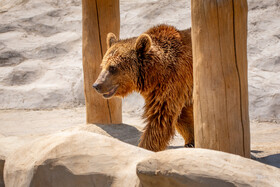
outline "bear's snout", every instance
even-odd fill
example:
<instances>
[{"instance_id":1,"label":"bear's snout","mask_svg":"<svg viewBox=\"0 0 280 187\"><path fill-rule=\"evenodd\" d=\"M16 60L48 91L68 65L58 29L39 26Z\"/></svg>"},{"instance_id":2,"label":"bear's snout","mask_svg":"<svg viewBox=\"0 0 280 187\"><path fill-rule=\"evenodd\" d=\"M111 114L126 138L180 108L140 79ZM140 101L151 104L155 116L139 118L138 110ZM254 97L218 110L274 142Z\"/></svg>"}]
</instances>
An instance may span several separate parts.
<instances>
[{"instance_id":1,"label":"bear's snout","mask_svg":"<svg viewBox=\"0 0 280 187\"><path fill-rule=\"evenodd\" d=\"M94 83L92 87L98 92L100 91L101 87L101 85L96 83Z\"/></svg>"}]
</instances>

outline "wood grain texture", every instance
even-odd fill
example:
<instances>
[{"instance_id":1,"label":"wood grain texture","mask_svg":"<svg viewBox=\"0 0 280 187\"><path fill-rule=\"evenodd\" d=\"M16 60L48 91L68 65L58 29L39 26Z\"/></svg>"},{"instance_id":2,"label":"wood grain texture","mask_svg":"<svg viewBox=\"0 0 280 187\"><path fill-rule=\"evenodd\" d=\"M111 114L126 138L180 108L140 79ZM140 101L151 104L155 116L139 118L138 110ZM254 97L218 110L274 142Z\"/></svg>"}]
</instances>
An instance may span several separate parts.
<instances>
[{"instance_id":1,"label":"wood grain texture","mask_svg":"<svg viewBox=\"0 0 280 187\"><path fill-rule=\"evenodd\" d=\"M84 81L84 88L86 104L87 114L87 123L110 124L118 124L122 122L122 116L121 99L115 98L108 100L103 99L102 97L93 90L92 85L97 78L101 69L100 70L100 65L102 58L106 51L106 39L107 33L111 32L115 33L118 38L119 34L120 28L120 23L119 0L82 0L82 12L83 16L82 20L83 30L83 59Z\"/></svg>"},{"instance_id":2,"label":"wood grain texture","mask_svg":"<svg viewBox=\"0 0 280 187\"><path fill-rule=\"evenodd\" d=\"M243 156L250 157L250 137L249 126L248 103L247 56L247 17L248 9L246 0L192 0L192 36L194 71L194 105L195 143L196 147L218 150Z\"/></svg>"}]
</instances>

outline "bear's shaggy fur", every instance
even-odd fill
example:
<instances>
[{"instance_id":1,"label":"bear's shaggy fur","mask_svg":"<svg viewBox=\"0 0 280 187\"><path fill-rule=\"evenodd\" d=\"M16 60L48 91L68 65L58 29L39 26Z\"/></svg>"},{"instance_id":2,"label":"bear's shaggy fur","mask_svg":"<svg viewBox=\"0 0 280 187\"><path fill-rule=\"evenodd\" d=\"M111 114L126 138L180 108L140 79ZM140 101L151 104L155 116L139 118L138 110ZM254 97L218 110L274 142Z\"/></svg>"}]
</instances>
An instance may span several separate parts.
<instances>
[{"instance_id":1,"label":"bear's shaggy fur","mask_svg":"<svg viewBox=\"0 0 280 187\"><path fill-rule=\"evenodd\" d=\"M108 33L107 40L108 49L101 64L102 71L93 86L103 97L108 98L115 96L123 97L134 91L138 92L145 98L145 107L144 116L147 124L142 135L139 146L153 151L160 151L166 149L170 140L173 136L176 128L179 133L184 137L186 145L193 145L194 141L193 128L193 108L192 101L193 79L192 57L191 38L191 30L189 29L180 31L171 26L165 25L160 25L150 29L139 37L122 40L118 40L113 33Z\"/></svg>"}]
</instances>

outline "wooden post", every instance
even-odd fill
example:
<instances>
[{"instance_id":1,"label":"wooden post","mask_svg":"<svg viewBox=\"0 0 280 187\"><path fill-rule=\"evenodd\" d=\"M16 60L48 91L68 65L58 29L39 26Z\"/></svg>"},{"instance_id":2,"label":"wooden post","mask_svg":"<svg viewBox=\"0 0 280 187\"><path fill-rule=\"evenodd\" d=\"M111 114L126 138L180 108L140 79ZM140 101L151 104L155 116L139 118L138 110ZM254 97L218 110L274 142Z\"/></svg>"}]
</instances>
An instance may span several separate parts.
<instances>
[{"instance_id":1,"label":"wooden post","mask_svg":"<svg viewBox=\"0 0 280 187\"><path fill-rule=\"evenodd\" d=\"M121 99L115 99L106 100L96 93L92 87L92 85L97 78L100 71L100 65L102 58L106 51L106 37L108 32L112 32L118 36L119 36L120 27L120 23L119 0L82 0L82 13L83 17L82 21L83 27L83 60L84 82L84 88L86 104L87 123L110 124L118 124L122 122L122 116Z\"/></svg>"},{"instance_id":2,"label":"wooden post","mask_svg":"<svg viewBox=\"0 0 280 187\"><path fill-rule=\"evenodd\" d=\"M249 125L248 102L247 60L247 19L248 9L246 0L191 0L192 22L192 37L194 68L194 103L195 143L196 147L212 149L240 155L246 157L250 157L250 134Z\"/></svg>"}]
</instances>

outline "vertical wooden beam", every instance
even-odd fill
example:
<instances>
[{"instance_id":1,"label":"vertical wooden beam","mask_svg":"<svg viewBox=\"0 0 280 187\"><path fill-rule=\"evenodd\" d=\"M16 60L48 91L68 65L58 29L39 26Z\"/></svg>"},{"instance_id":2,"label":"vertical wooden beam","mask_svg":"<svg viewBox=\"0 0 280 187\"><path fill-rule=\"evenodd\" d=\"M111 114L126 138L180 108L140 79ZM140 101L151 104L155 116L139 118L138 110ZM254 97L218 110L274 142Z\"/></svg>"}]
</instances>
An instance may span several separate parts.
<instances>
[{"instance_id":1,"label":"vertical wooden beam","mask_svg":"<svg viewBox=\"0 0 280 187\"><path fill-rule=\"evenodd\" d=\"M192 22L192 37L194 68L194 103L195 143L196 147L218 150L243 156L250 157L250 136L249 125L248 102L247 59L247 19L248 9L246 0L191 0Z\"/></svg>"},{"instance_id":2,"label":"vertical wooden beam","mask_svg":"<svg viewBox=\"0 0 280 187\"><path fill-rule=\"evenodd\" d=\"M86 113L87 123L110 124L118 124L122 122L122 116L121 99L115 98L108 100L104 99L93 90L92 85L97 78L100 71L100 65L102 58L106 51L106 37L108 32L112 32L119 36L120 27L120 23L119 0L82 0L82 12L83 38L82 36L83 44L83 60L84 82L84 86L86 105Z\"/></svg>"}]
</instances>

